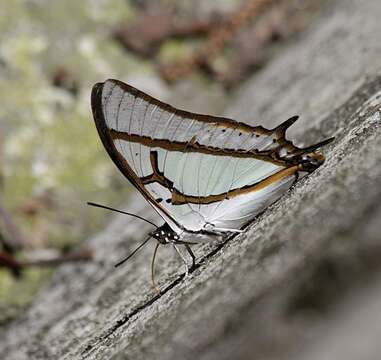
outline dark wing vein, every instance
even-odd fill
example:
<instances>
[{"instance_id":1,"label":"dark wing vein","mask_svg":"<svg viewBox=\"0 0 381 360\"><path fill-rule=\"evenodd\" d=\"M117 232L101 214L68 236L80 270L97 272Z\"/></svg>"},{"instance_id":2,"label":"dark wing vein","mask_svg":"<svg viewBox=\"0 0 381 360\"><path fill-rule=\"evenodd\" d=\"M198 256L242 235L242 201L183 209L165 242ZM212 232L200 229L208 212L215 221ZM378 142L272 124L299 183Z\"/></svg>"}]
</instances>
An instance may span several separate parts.
<instances>
[{"instance_id":1,"label":"dark wing vein","mask_svg":"<svg viewBox=\"0 0 381 360\"><path fill-rule=\"evenodd\" d=\"M119 131L119 125L120 109L124 99L125 95L125 93L123 93L123 94L118 105L118 109L116 115L116 127ZM120 139L118 143L122 152L125 152L127 155L126 149L125 151L126 145L124 141L123 143Z\"/></svg>"},{"instance_id":2,"label":"dark wing vein","mask_svg":"<svg viewBox=\"0 0 381 360\"><path fill-rule=\"evenodd\" d=\"M137 99L134 95L133 103L132 101L132 107L130 115L129 124L129 128L128 132L131 133L131 129L134 118L135 106ZM132 143L130 142L128 142L129 147L130 151L132 164L134 168L135 173L139 176L139 174L137 170L137 167L135 163L134 154L132 148Z\"/></svg>"},{"instance_id":3,"label":"dark wing vein","mask_svg":"<svg viewBox=\"0 0 381 360\"><path fill-rule=\"evenodd\" d=\"M211 171L209 173L208 180L206 184L205 190L206 192L208 188L211 180L213 176L216 166L217 162L216 160L213 164ZM211 135L210 140L210 142L213 137L217 131L217 133L216 140L218 136L218 134L220 134L219 130L216 126ZM209 209L209 215L207 216L210 216L211 212ZM208 192L211 194L212 194L212 192Z\"/></svg>"},{"instance_id":4,"label":"dark wing vein","mask_svg":"<svg viewBox=\"0 0 381 360\"><path fill-rule=\"evenodd\" d=\"M220 172L218 177L221 178L223 175L229 168L229 166L233 158L234 157L230 157L230 158L227 165L221 169L223 170L221 171ZM223 145L224 148L236 129L233 129L227 137ZM210 194L213 194L218 182L215 182L215 183L212 189L211 190ZM214 209L210 211L210 214L216 211L217 208L219 204L217 204Z\"/></svg>"},{"instance_id":5,"label":"dark wing vein","mask_svg":"<svg viewBox=\"0 0 381 360\"><path fill-rule=\"evenodd\" d=\"M140 136L144 135L143 134L143 132L145 120L149 106L149 103L145 103L145 108L144 115L142 118L140 130ZM144 175L142 164L142 145L140 142L139 147L139 161L141 173L142 178Z\"/></svg>"},{"instance_id":6,"label":"dark wing vein","mask_svg":"<svg viewBox=\"0 0 381 360\"><path fill-rule=\"evenodd\" d=\"M164 133L166 133L165 132L173 121L174 118L175 120L176 113L172 113L174 114L171 114L168 120ZM169 153L167 149L166 151L163 164L163 173L165 173L167 162L168 153ZM171 137L170 141L172 141L175 135L175 134L179 127L182 121L182 119L179 123L171 136Z\"/></svg>"},{"instance_id":7,"label":"dark wing vein","mask_svg":"<svg viewBox=\"0 0 381 360\"><path fill-rule=\"evenodd\" d=\"M201 202L200 195L201 197L200 190L200 170L202 166L203 159L202 155L200 159L200 154L198 156L199 160L197 170L197 195L199 199L198 207L198 211L200 212ZM201 129L200 130L200 134L203 131L205 126L203 125Z\"/></svg>"},{"instance_id":8,"label":"dark wing vein","mask_svg":"<svg viewBox=\"0 0 381 360\"><path fill-rule=\"evenodd\" d=\"M235 176L238 164L240 160L238 159L236 159L236 160L232 177L232 180L230 185L228 189L227 190L226 194L227 194L231 191L233 187L234 181ZM247 141L250 137L248 135L245 140L240 144L241 148L245 148L243 146ZM219 206L223 205L221 204L227 199L224 199L218 204L214 210L214 212L216 212ZM254 161L255 163L255 160Z\"/></svg>"},{"instance_id":9,"label":"dark wing vein","mask_svg":"<svg viewBox=\"0 0 381 360\"><path fill-rule=\"evenodd\" d=\"M184 172L188 157L189 152L185 152L184 156L186 157L182 163L181 173L180 173L178 178L179 180L179 186L181 189L181 191L184 195ZM193 127L196 121L192 120L191 124L188 128L184 137L185 140L187 137L187 135ZM190 210L192 212L194 211L193 207L188 203L186 203L187 206ZM177 173L176 176L177 178Z\"/></svg>"}]
</instances>

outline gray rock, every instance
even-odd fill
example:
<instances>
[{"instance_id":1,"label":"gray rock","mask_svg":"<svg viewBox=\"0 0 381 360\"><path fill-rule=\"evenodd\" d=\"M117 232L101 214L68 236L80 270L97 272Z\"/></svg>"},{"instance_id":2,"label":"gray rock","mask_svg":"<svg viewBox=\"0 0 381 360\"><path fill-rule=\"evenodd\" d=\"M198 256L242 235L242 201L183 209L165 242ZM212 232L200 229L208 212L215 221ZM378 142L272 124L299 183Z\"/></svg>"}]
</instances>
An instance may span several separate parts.
<instances>
[{"instance_id":1,"label":"gray rock","mask_svg":"<svg viewBox=\"0 0 381 360\"><path fill-rule=\"evenodd\" d=\"M159 283L164 293L158 296L149 284L149 263L153 244L124 267L114 271L112 267L117 260L140 242L149 228L124 217L117 217L103 232L88 242L97 252L96 261L90 265L64 265L56 272L51 284L38 295L25 317L0 331L0 359L17 359L191 359L376 359L380 357L380 278L381 154L381 61L381 21L381 2L376 0L360 1L337 0L329 13L295 44L291 45L260 73L248 81L228 111L240 120L274 126L288 116L299 114L303 117L291 132L300 142L307 144L335 135L337 140L325 149L327 160L323 166L299 183L253 222L244 233L220 244L209 244L198 250L200 265L188 278L182 279L179 264L164 250L160 262ZM137 211L146 212L145 204L136 196L135 207Z\"/></svg>"}]
</instances>

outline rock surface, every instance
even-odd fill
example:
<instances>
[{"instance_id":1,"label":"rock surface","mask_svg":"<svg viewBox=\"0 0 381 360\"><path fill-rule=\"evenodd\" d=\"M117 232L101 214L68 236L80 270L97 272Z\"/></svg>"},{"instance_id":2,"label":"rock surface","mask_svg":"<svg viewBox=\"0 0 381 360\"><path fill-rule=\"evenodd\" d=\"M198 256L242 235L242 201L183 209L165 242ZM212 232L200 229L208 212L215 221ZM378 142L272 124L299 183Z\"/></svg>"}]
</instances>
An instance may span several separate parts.
<instances>
[{"instance_id":1,"label":"rock surface","mask_svg":"<svg viewBox=\"0 0 381 360\"><path fill-rule=\"evenodd\" d=\"M199 266L189 277L183 279L177 262L163 250L160 263L159 284L164 293L158 296L149 284L149 264L153 243L124 267L114 271L112 267L117 260L143 239L149 227L119 216L100 234L87 243L97 250L97 260L92 265L66 265L58 269L51 283L35 300L25 317L11 324L0 331L0 359L33 359L209 359L376 359L380 358L381 310L380 296L381 212L381 61L381 21L381 2L374 0L365 1L338 0L321 20L295 44L291 45L260 73L248 81L227 112L238 119L253 123L260 119L265 126L274 126L288 116L300 113L301 119L291 132L299 141L308 144L334 135L337 139L325 149L327 160L323 166L299 183L253 222L244 233L220 244L208 244L198 250ZM134 201L136 211L146 212L143 201Z\"/></svg>"}]
</instances>

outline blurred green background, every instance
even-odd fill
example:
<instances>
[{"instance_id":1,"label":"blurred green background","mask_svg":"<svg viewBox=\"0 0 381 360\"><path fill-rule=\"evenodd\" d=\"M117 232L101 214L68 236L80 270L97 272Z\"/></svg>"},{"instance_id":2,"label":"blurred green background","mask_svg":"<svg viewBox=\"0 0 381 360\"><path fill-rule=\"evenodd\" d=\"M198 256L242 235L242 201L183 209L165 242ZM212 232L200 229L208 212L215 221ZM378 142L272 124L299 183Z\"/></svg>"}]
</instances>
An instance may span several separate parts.
<instances>
[{"instance_id":1,"label":"blurred green background","mask_svg":"<svg viewBox=\"0 0 381 360\"><path fill-rule=\"evenodd\" d=\"M108 214L88 208L85 204L87 200L116 204L118 199L127 200L129 187L114 170L112 164L100 145L92 120L89 104L89 96L92 84L107 77L125 77L130 71L145 72L150 70L147 65L130 57L115 43L107 40L107 29L112 23L134 16L131 7L124 1L58 1L46 2L13 0L2 4L0 19L0 83L1 105L0 109L1 157L0 170L2 177L1 194L3 205L10 213L27 244L21 255L27 257L31 250L49 247L68 250L102 227ZM29 301L35 292L49 277L51 270L35 268L24 269L22 278L16 280L7 269L0 269L0 322L14 316L21 307ZM61 72L67 74L73 90L55 86L54 79Z\"/></svg>"},{"instance_id":2,"label":"blurred green background","mask_svg":"<svg viewBox=\"0 0 381 360\"><path fill-rule=\"evenodd\" d=\"M26 243L17 255L21 259L46 248L68 251L101 229L110 217L109 213L86 206L86 201L99 202L117 207L128 204L128 195L131 190L130 185L118 172L101 145L92 118L89 101L92 85L108 78L116 78L130 83L164 100L170 100L183 107L196 103L198 112L207 108L222 109L225 93L223 89L199 75L173 89L163 81L157 73L153 62L125 50L111 35L114 27L121 22L129 23L147 6L143 1L107 0L65 1L11 0L2 3L0 15L0 169L1 184L0 193L1 204L9 213ZM22 276L16 279L8 269L0 268L0 323L10 320L32 299L33 295L50 277L51 268L23 268ZM239 1L226 0L214 2L211 6L195 7L185 1L169 1L145 2L154 7L168 8L186 16L197 16L200 11L210 12L215 8L226 11L233 9ZM188 53L197 45L198 40L190 41L188 46L178 40L169 40L158 49L158 60L171 60ZM202 89L197 96L190 96L195 88Z\"/></svg>"}]
</instances>

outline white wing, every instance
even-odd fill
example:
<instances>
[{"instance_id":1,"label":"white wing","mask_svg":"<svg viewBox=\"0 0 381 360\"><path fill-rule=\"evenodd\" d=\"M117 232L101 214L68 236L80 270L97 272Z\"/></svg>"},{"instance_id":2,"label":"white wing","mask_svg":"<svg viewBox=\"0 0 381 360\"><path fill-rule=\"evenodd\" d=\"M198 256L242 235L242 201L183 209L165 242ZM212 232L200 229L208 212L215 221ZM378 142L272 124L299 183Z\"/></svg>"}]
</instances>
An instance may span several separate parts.
<instances>
[{"instance_id":1,"label":"white wing","mask_svg":"<svg viewBox=\"0 0 381 360\"><path fill-rule=\"evenodd\" d=\"M307 149L299 149L285 139L285 131L298 117L291 118L276 128L268 130L260 126L254 127L229 119L192 113L176 109L128 85L116 80L108 80L94 86L92 94L92 105L95 122L104 146L118 167L170 226L175 232L211 230L215 228L239 229L289 188L297 177L299 170L311 171L322 163L324 159L322 155L314 151L321 143Z\"/></svg>"}]
</instances>

